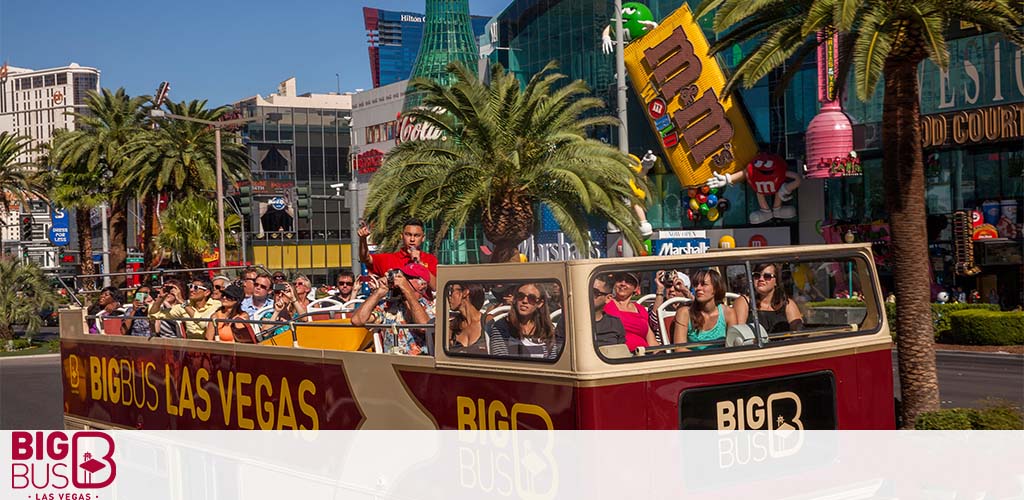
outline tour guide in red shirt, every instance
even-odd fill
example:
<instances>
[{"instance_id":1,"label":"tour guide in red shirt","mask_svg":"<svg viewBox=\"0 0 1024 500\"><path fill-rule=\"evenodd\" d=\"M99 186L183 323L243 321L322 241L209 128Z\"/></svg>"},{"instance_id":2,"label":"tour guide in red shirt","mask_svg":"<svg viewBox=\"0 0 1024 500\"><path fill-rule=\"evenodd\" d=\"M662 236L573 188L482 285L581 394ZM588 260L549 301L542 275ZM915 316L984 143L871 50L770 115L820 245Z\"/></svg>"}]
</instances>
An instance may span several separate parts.
<instances>
[{"instance_id":1,"label":"tour guide in red shirt","mask_svg":"<svg viewBox=\"0 0 1024 500\"><path fill-rule=\"evenodd\" d=\"M430 273L429 284L432 290L436 288L437 258L432 254L419 250L425 238L424 225L419 219L411 218L404 223L402 238L403 246L397 252L369 254L367 239L370 233L370 228L363 224L358 231L360 242L359 253L361 262L367 265L370 272L379 276L384 276L388 270L401 268L410 263L417 263L426 267Z\"/></svg>"}]
</instances>

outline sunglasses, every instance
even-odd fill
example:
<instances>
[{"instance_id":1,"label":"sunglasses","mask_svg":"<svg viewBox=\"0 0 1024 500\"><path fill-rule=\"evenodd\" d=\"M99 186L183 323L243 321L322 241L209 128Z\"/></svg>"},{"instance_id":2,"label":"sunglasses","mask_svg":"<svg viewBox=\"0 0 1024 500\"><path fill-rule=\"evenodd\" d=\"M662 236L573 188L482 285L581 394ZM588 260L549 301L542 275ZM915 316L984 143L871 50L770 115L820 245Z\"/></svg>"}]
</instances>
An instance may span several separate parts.
<instances>
[{"instance_id":1,"label":"sunglasses","mask_svg":"<svg viewBox=\"0 0 1024 500\"><path fill-rule=\"evenodd\" d=\"M199 290L206 291L210 290L208 288L202 285L192 284L189 285L190 290L194 291Z\"/></svg>"},{"instance_id":2,"label":"sunglasses","mask_svg":"<svg viewBox=\"0 0 1024 500\"><path fill-rule=\"evenodd\" d=\"M521 292L517 292L515 296L515 301L519 302L525 299L529 304L534 305L542 301L542 298L539 296L531 294L526 294Z\"/></svg>"},{"instance_id":3,"label":"sunglasses","mask_svg":"<svg viewBox=\"0 0 1024 500\"><path fill-rule=\"evenodd\" d=\"M256 282L258 283L255 283L255 287L257 287L263 289L269 289L270 287L270 285L266 285L261 283Z\"/></svg>"},{"instance_id":4,"label":"sunglasses","mask_svg":"<svg viewBox=\"0 0 1024 500\"><path fill-rule=\"evenodd\" d=\"M773 273L767 272L761 273L763 272L753 272L752 276L754 280L762 279L762 278L766 281L771 281L776 277Z\"/></svg>"},{"instance_id":5,"label":"sunglasses","mask_svg":"<svg viewBox=\"0 0 1024 500\"><path fill-rule=\"evenodd\" d=\"M350 281L338 281L337 284L339 286L353 286L354 282Z\"/></svg>"},{"instance_id":6,"label":"sunglasses","mask_svg":"<svg viewBox=\"0 0 1024 500\"><path fill-rule=\"evenodd\" d=\"M273 276L273 280L278 281L283 281L285 280L285 276L281 275L275 275L277 276Z\"/></svg>"},{"instance_id":7,"label":"sunglasses","mask_svg":"<svg viewBox=\"0 0 1024 500\"><path fill-rule=\"evenodd\" d=\"M603 296L608 295L611 293L597 288L592 288L592 293L594 297L599 297Z\"/></svg>"},{"instance_id":8,"label":"sunglasses","mask_svg":"<svg viewBox=\"0 0 1024 500\"><path fill-rule=\"evenodd\" d=\"M214 289L219 291L224 289L226 287L223 285L214 285Z\"/></svg>"}]
</instances>

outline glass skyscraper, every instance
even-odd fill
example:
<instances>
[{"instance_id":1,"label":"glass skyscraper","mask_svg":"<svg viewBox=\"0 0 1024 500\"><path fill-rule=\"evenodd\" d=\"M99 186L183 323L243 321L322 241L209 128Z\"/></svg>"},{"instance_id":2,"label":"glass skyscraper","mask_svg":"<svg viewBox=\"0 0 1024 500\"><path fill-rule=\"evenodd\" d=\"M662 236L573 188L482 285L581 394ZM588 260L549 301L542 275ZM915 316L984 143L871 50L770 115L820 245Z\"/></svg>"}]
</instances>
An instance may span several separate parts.
<instances>
[{"instance_id":1,"label":"glass skyscraper","mask_svg":"<svg viewBox=\"0 0 1024 500\"><path fill-rule=\"evenodd\" d=\"M390 11L367 7L363 7L363 16L369 44L368 50L374 88L404 80L409 78L423 38L425 15L421 13L402 11ZM483 16L469 16L474 36L481 36L489 19Z\"/></svg>"}]
</instances>

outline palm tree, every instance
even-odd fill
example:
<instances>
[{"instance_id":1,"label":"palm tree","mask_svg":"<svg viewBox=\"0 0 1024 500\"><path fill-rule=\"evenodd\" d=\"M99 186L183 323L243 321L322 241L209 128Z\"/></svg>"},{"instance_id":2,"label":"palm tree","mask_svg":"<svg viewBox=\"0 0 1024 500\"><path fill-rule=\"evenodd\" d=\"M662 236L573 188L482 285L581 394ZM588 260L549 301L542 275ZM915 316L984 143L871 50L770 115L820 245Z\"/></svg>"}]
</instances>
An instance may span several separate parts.
<instances>
[{"instance_id":1,"label":"palm tree","mask_svg":"<svg viewBox=\"0 0 1024 500\"><path fill-rule=\"evenodd\" d=\"M930 305L929 274L923 266L929 260L926 233L925 175L923 166L917 67L927 57L945 70L949 60L945 31L954 22L971 22L986 30L1001 32L1019 46L1024 46L1024 33L1018 31L1022 17L1019 0L802 0L787 2L769 0L704 0L696 14L698 18L715 10L714 29L724 35L710 48L713 53L741 43L753 43L754 49L737 65L722 96L740 82L749 87L794 55L794 62L783 78L785 83L818 44L815 33L834 28L841 34L839 78L841 87L852 65L854 87L860 100L869 100L880 79L884 81L883 142L883 167L894 257L895 288L897 295L897 339L904 425L912 428L919 413L938 409L939 403Z\"/></svg>"},{"instance_id":2,"label":"palm tree","mask_svg":"<svg viewBox=\"0 0 1024 500\"><path fill-rule=\"evenodd\" d=\"M56 308L58 301L57 296L51 284L45 278L42 272L35 264L17 259L0 256L0 287L0 341L13 339L13 324L25 324L28 335L36 333L42 325L41 310Z\"/></svg>"},{"instance_id":3,"label":"palm tree","mask_svg":"<svg viewBox=\"0 0 1024 500\"><path fill-rule=\"evenodd\" d=\"M104 201L103 187L106 183L99 171L89 171L84 161L79 164L51 171L49 197L56 206L74 210L79 253L79 275L90 275L96 273L92 258L92 229L90 210ZM69 132L63 130L57 130L52 144L58 144L64 140L61 136ZM94 289L96 281L92 279L85 279L81 284L87 289Z\"/></svg>"},{"instance_id":4,"label":"palm tree","mask_svg":"<svg viewBox=\"0 0 1024 500\"><path fill-rule=\"evenodd\" d=\"M210 250L212 242L217 240L219 231L216 221L216 207L214 201L201 196L188 196L174 201L160 217L164 228L156 238L159 247L170 251L188 268L202 267L202 255ZM225 219L225 231L240 227L241 219L235 214L230 214ZM235 242L229 239L229 247Z\"/></svg>"},{"instance_id":5,"label":"palm tree","mask_svg":"<svg viewBox=\"0 0 1024 500\"><path fill-rule=\"evenodd\" d=\"M494 244L492 262L508 261L518 245L534 232L538 204L546 204L564 232L586 256L590 243L586 215L597 214L620 228L632 248L641 248L637 217L626 203L641 203L630 188L629 182L644 183L629 167L629 159L613 147L585 136L589 128L618 124L614 118L595 115L604 102L591 96L581 80L562 85L565 75L558 73L553 61L530 79L525 88L499 65L492 66L490 83L483 83L463 65L453 62L447 68L456 81L450 88L428 79L413 79L409 85L423 95L422 107L407 113L413 119L438 128L444 134L440 139L404 142L391 151L382 169L373 176L367 204L367 218L377 222L374 230L377 241L393 245L400 236L401 220L410 215L437 223L435 245L453 228L458 231L478 217L486 238Z\"/></svg>"},{"instance_id":6,"label":"palm tree","mask_svg":"<svg viewBox=\"0 0 1024 500\"><path fill-rule=\"evenodd\" d=\"M147 130L126 145L125 152L129 159L125 170L116 183L122 188L131 190L139 199L144 200L146 225L143 236L146 253L146 267L151 268L160 261L152 243L158 223L157 206L161 194L166 193L179 197L207 193L216 189L215 166L216 148L214 130L203 124L179 120L166 120L158 128ZM223 170L229 182L249 178L248 157L240 141L232 140L237 136L222 133L222 154ZM166 104L168 109L173 114L209 121L218 121L231 107L207 109L205 100Z\"/></svg>"},{"instance_id":7,"label":"palm tree","mask_svg":"<svg viewBox=\"0 0 1024 500\"><path fill-rule=\"evenodd\" d=\"M0 131L0 213L6 212L11 201L10 196L17 198L24 205L27 196L34 196L45 198L46 189L44 178L39 172L36 165L31 163L19 162L18 157L30 148L31 138L24 136L19 136Z\"/></svg>"},{"instance_id":8,"label":"palm tree","mask_svg":"<svg viewBox=\"0 0 1024 500\"><path fill-rule=\"evenodd\" d=\"M126 158L122 149L132 138L142 132L146 119L145 103L149 100L148 96L130 97L122 87L113 92L105 88L100 92L90 91L86 98L86 111L72 113L77 122L77 129L54 137L51 146L51 160L61 173L70 172L71 178L91 182L81 188L95 192L110 203L109 223L110 227L110 257L111 269L105 272L123 271L127 254L126 247L127 226L126 211L128 192L114 185L109 180L116 178L125 167ZM83 260L90 256L83 254Z\"/></svg>"}]
</instances>

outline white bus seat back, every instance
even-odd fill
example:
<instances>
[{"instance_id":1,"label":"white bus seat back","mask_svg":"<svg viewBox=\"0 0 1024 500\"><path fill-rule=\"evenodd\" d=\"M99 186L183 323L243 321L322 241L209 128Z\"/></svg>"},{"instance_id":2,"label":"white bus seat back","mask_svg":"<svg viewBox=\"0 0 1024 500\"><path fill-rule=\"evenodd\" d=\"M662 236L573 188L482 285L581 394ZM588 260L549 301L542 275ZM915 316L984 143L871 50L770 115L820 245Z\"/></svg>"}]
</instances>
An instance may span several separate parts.
<instances>
[{"instance_id":1,"label":"white bus seat back","mask_svg":"<svg viewBox=\"0 0 1024 500\"><path fill-rule=\"evenodd\" d=\"M673 328L666 325L666 320L671 318L674 323L674 318L676 314L676 308L670 309L668 308L678 303L680 308L690 303L692 299L685 297L673 297L663 302L657 311L658 323L661 328L662 338L664 345L672 344Z\"/></svg>"}]
</instances>

